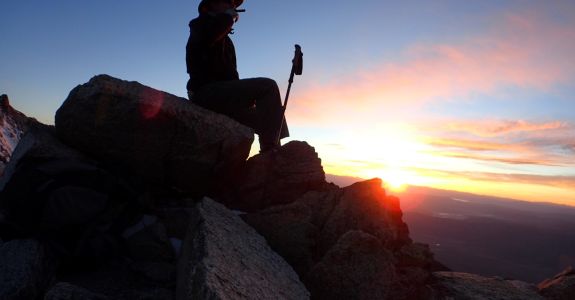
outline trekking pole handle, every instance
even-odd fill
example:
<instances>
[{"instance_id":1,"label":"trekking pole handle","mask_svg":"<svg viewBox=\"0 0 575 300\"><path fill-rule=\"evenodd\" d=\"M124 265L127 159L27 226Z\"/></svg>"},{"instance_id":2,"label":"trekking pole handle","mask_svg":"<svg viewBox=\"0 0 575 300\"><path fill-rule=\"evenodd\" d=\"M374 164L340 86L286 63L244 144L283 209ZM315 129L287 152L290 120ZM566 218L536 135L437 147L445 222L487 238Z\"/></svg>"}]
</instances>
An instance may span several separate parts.
<instances>
[{"instance_id":1,"label":"trekking pole handle","mask_svg":"<svg viewBox=\"0 0 575 300\"><path fill-rule=\"evenodd\" d=\"M297 44L295 44L295 49L294 58L292 61L292 69L294 74L297 75L302 75L303 67L303 54L301 50L301 46Z\"/></svg>"},{"instance_id":2,"label":"trekking pole handle","mask_svg":"<svg viewBox=\"0 0 575 300\"><path fill-rule=\"evenodd\" d=\"M303 53L301 50L301 46L297 44L295 44L295 50L294 57L292 60L292 66L290 76L288 82L288 87L283 107L285 112L291 88L291 85L293 82L294 75L301 75L303 70Z\"/></svg>"},{"instance_id":3,"label":"trekking pole handle","mask_svg":"<svg viewBox=\"0 0 575 300\"><path fill-rule=\"evenodd\" d=\"M301 46L296 43L294 57L292 61L292 67L289 80L285 98L284 103L282 107L282 115L280 124L276 140L278 145L280 145L281 135L283 125L285 118L285 112L287 108L288 100L294 75L301 75L303 70L303 54L301 50Z\"/></svg>"}]
</instances>

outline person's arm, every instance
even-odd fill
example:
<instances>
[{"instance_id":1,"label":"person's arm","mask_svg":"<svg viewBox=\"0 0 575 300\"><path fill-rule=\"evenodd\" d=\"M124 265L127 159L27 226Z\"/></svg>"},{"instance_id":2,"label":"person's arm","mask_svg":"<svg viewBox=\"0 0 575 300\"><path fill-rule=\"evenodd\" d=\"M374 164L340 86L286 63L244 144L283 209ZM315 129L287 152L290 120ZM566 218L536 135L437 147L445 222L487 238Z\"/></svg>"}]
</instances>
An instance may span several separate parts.
<instances>
[{"instance_id":1,"label":"person's arm","mask_svg":"<svg viewBox=\"0 0 575 300\"><path fill-rule=\"evenodd\" d=\"M234 23L234 18L232 15L225 13L221 13L216 15L209 17L203 25L201 29L202 33L202 42L210 45L225 38L231 31Z\"/></svg>"}]
</instances>

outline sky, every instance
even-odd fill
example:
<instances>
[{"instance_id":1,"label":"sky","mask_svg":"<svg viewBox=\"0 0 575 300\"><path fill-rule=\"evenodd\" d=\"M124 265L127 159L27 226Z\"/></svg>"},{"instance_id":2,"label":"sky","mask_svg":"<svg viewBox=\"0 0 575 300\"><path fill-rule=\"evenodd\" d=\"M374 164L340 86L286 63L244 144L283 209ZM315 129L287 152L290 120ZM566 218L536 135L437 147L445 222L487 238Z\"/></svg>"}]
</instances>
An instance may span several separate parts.
<instances>
[{"instance_id":1,"label":"sky","mask_svg":"<svg viewBox=\"0 0 575 300\"><path fill-rule=\"evenodd\" d=\"M417 1L385 1L245 0L244 9L231 37L236 47L240 77L270 77L277 81L283 94L286 90L295 44L300 44L304 53L304 73L294 79L287 113L292 140L305 140L319 152L326 173L364 178L381 177L389 189L398 191L409 184L526 200L575 205L575 1L490 0L484 1L435 0ZM47 124L53 124L54 114L71 89L98 74L107 74L126 80L135 81L182 97L186 95L185 45L189 34L188 22L197 16L198 1L159 1L139 0L109 1L62 0L44 1L2 1L0 24L0 93L8 94L14 108Z\"/></svg>"}]
</instances>

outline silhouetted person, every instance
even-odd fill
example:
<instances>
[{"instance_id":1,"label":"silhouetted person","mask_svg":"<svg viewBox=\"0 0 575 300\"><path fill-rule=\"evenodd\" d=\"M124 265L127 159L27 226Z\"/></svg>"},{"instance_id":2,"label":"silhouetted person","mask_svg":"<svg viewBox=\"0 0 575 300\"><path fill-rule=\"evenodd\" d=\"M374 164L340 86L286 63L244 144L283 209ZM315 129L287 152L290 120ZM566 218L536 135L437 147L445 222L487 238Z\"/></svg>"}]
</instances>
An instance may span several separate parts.
<instances>
[{"instance_id":1,"label":"silhouetted person","mask_svg":"<svg viewBox=\"0 0 575 300\"><path fill-rule=\"evenodd\" d=\"M227 34L232 33L232 27L239 17L236 9L244 0L202 0L198 8L199 16L190 22L190 35L186 48L186 57L187 71L190 77L187 86L189 99L195 103L206 108L226 115L249 127L253 128L259 136L260 152L266 152L280 146L277 140L282 114L282 106L279 88L274 80L266 78L260 78L240 79L237 71L235 49L233 43ZM285 119L280 137L283 138L289 136Z\"/></svg>"}]
</instances>

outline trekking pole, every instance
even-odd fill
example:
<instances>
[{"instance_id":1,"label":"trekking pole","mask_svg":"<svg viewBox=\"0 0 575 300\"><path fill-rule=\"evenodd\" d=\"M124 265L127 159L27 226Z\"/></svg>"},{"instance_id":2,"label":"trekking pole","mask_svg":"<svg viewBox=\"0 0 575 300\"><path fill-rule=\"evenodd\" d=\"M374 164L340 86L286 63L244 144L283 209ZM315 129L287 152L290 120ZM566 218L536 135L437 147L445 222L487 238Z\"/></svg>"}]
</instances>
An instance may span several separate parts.
<instances>
[{"instance_id":1,"label":"trekking pole","mask_svg":"<svg viewBox=\"0 0 575 300\"><path fill-rule=\"evenodd\" d=\"M277 144L280 145L281 135L285 118L285 114L292 83L293 83L294 75L301 75L303 70L303 54L301 50L301 46L296 43L294 57L292 61L292 66L288 84L289 82L284 102L282 109L282 116L280 120L280 124L277 137Z\"/></svg>"}]
</instances>

